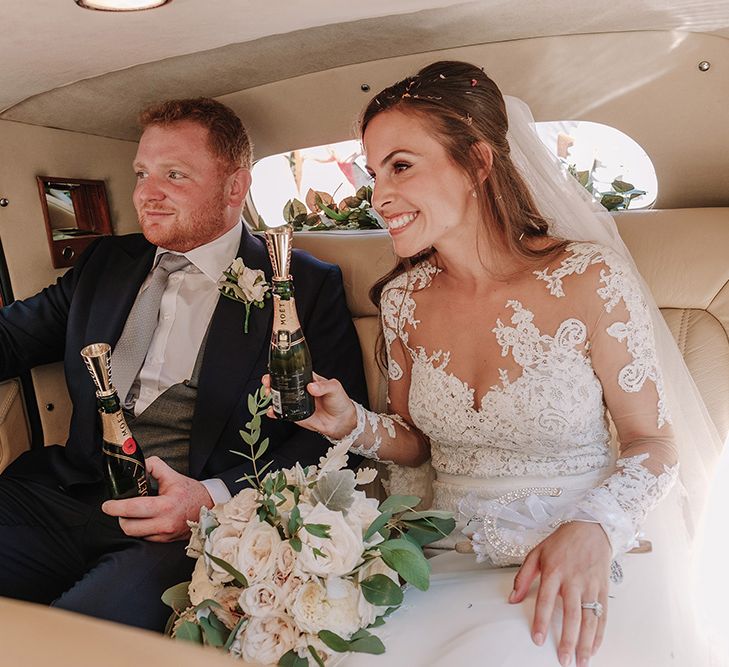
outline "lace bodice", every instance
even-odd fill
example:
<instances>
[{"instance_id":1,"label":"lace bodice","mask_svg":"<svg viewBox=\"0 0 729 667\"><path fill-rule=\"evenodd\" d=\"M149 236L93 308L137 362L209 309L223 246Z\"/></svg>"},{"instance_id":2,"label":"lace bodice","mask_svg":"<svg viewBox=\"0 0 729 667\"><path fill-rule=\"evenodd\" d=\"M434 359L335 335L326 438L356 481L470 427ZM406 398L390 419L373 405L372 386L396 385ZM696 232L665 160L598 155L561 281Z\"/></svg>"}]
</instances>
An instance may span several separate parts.
<instances>
[{"instance_id":1,"label":"lace bodice","mask_svg":"<svg viewBox=\"0 0 729 667\"><path fill-rule=\"evenodd\" d=\"M376 457L382 442L395 443L405 436L408 421L430 441L432 465L436 472L435 504L453 511L472 486L487 490L491 479L496 489L519 488L520 479L543 480L545 486L597 474L603 483L584 492L561 516L562 520L573 518L600 521L617 553L630 547L646 513L667 492L676 476L676 457L653 340L652 326L636 279L612 251L590 243L571 243L551 265L516 282L509 297L495 302L493 322L474 321L470 333L481 345L469 359L462 349L447 346L450 339L461 340L451 320L439 325L426 319L432 311L427 293L437 281L439 269L427 260L390 282L382 292L382 317L393 411L406 418L396 420L371 413L361 419L356 448L362 454ZM618 452L612 447L606 407L615 424L619 441ZM472 385L494 378L486 390L478 394Z\"/></svg>"}]
</instances>

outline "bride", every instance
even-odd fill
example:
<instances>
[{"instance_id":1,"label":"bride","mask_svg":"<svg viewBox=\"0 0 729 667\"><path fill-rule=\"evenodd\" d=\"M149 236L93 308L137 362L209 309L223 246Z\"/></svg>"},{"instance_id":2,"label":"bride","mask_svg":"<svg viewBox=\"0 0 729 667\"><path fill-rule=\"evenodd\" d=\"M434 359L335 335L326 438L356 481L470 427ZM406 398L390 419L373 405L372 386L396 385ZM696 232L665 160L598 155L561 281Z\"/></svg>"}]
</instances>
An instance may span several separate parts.
<instances>
[{"instance_id":1,"label":"bride","mask_svg":"<svg viewBox=\"0 0 729 667\"><path fill-rule=\"evenodd\" d=\"M367 105L360 123L369 172L375 180L372 204L386 221L399 262L371 291L380 306L390 414L374 414L349 399L336 379L317 378L308 388L316 398L316 412L300 425L349 444L353 452L377 461L392 462L391 484L407 487L433 473L432 506L461 514L476 558L488 567L520 565L507 601L520 604L538 578L530 638L540 647L549 638L552 614L561 614L561 628L555 641L559 664L587 665L603 641L612 581L623 578L621 559L626 552L659 549L663 565L638 582L635 597L669 609L671 619L659 640L679 664L701 664L690 641L675 639L670 626L680 622L685 583L661 577L684 579L693 531L713 456L712 428L662 319L608 216L596 212L588 197L544 155L524 105L510 99L509 115L498 87L481 69L463 62L438 62L382 91ZM647 515L662 502L653 531L640 539Z\"/></svg>"}]
</instances>

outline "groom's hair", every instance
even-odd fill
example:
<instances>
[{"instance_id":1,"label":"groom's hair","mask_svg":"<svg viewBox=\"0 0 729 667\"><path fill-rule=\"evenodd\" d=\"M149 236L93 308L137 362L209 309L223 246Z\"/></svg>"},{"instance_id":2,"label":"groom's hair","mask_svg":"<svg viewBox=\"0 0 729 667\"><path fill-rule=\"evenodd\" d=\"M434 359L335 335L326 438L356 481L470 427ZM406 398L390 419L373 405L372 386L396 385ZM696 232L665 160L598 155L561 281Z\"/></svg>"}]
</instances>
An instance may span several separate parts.
<instances>
[{"instance_id":1,"label":"groom's hair","mask_svg":"<svg viewBox=\"0 0 729 667\"><path fill-rule=\"evenodd\" d=\"M233 110L212 98L199 97L195 98L169 100L153 104L142 111L139 115L139 124L143 131L151 126L158 125L165 126L185 121L197 123L207 129L210 149L220 160L226 171L232 171L240 167L250 169L252 158L252 148L250 139L240 119Z\"/></svg>"}]
</instances>

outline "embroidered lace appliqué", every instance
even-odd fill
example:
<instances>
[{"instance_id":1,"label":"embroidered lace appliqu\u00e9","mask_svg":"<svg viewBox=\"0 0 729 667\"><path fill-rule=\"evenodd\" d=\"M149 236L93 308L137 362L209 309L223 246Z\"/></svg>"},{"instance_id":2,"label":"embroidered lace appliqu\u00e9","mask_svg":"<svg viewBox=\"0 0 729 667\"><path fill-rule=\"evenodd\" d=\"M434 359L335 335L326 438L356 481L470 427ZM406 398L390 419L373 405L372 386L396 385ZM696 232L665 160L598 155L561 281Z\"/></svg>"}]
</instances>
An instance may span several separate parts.
<instances>
[{"instance_id":1,"label":"embroidered lace appliqu\u00e9","mask_svg":"<svg viewBox=\"0 0 729 667\"><path fill-rule=\"evenodd\" d=\"M572 243L568 247L571 253L554 271L543 270L534 273L538 278L545 281L551 294L558 297L564 297L562 279L573 273L582 273L592 264L604 263L605 267L600 272L602 287L596 291L605 302L605 311L609 314L620 300L624 302L629 315L628 322L616 322L607 328L607 333L621 342L625 342L633 360L620 371L618 378L619 386L626 392L639 392L648 378L654 382L658 395L658 427L671 422L667 409L662 376L659 369L653 341L653 331L649 313L638 284L619 256L611 250L588 243Z\"/></svg>"},{"instance_id":2,"label":"embroidered lace appliqu\u00e9","mask_svg":"<svg viewBox=\"0 0 729 667\"><path fill-rule=\"evenodd\" d=\"M407 331L418 328L414 290L426 288L439 270L426 261L414 269L410 277L400 276L387 286L388 296L383 301L383 318L388 346L398 338L412 358L408 403L411 420L431 442L431 463L438 476L433 485L435 507L457 512L460 501L478 484L470 481L511 478L517 490L522 477L545 479L557 487L561 478L606 471L613 460L602 386L594 370L590 356L587 324L577 317L567 317L557 324L551 336L536 327L534 313L514 298L505 304L512 311L508 322L498 319L492 331L504 357L515 363L498 369L499 381L478 400L472 387L449 371L450 350L427 351L423 346L411 346ZM657 409L659 426L668 421L663 398L663 386L652 344L652 330L635 280L610 251L589 243L571 243L567 248L567 256L557 269L535 272L537 279L545 281L550 294L561 300L569 289L567 278L600 263L598 294L609 314L622 299L629 314L627 321L610 324L606 333L625 345L632 359L619 373L618 386L625 392L638 392L647 379L654 380L659 398ZM575 508L576 516L603 523L616 553L631 545L640 522L676 479L676 466L657 475L642 464L647 455L622 458L618 467L600 486L590 490ZM403 378L402 368L390 369L391 380Z\"/></svg>"}]
</instances>

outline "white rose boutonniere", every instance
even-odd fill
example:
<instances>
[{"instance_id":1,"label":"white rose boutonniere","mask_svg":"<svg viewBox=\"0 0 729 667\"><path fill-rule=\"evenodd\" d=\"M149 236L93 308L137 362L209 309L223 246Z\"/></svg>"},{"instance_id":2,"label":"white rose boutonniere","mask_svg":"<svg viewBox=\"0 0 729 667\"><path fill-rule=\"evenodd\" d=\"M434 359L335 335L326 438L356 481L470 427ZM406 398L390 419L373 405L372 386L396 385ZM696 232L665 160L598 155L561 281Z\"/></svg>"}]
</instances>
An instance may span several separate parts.
<instances>
[{"instance_id":1,"label":"white rose boutonniere","mask_svg":"<svg viewBox=\"0 0 729 667\"><path fill-rule=\"evenodd\" d=\"M264 299L270 297L270 285L265 279L264 271L251 269L245 266L242 259L238 256L223 273L219 281L219 290L224 296L243 303L247 309L244 324L244 333L248 333L248 326L251 304L259 308L264 308Z\"/></svg>"}]
</instances>

